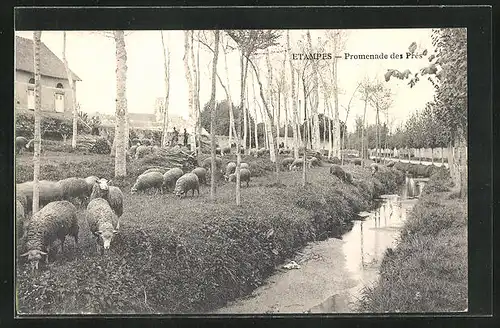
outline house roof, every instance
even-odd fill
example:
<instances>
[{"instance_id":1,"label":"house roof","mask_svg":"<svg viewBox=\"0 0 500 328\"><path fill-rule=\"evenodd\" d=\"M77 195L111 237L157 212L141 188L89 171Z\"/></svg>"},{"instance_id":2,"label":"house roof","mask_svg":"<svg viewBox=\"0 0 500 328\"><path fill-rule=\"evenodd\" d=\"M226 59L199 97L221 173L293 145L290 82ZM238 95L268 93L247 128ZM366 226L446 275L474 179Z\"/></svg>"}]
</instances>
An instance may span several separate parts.
<instances>
[{"instance_id":1,"label":"house roof","mask_svg":"<svg viewBox=\"0 0 500 328\"><path fill-rule=\"evenodd\" d=\"M64 63L42 42L40 50L40 65L41 75L65 79L67 79L67 77ZM16 70L20 70L34 73L34 61L33 42L32 40L16 36L16 51L15 58ZM70 70L73 80L82 81L75 73Z\"/></svg>"}]
</instances>

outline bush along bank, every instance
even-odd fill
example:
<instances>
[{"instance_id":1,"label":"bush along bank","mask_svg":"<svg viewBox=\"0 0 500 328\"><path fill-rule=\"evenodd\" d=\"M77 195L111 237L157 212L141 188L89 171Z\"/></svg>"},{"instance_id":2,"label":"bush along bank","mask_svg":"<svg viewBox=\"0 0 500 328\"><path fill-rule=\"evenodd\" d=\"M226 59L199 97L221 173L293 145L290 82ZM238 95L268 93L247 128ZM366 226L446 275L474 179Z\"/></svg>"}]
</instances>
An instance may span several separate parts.
<instances>
[{"instance_id":1,"label":"bush along bank","mask_svg":"<svg viewBox=\"0 0 500 328\"><path fill-rule=\"evenodd\" d=\"M381 265L378 283L375 287L365 289L359 307L360 312L437 312L462 311L467 308L467 271L467 205L466 200L458 198L458 193L451 190L453 186L450 179L445 172L441 171L432 175L429 182L424 189L420 200L414 207L403 227L399 243L396 248L387 250Z\"/></svg>"},{"instance_id":2,"label":"bush along bank","mask_svg":"<svg viewBox=\"0 0 500 328\"><path fill-rule=\"evenodd\" d=\"M231 193L226 199L224 194L215 202L200 203L196 198L183 200L182 204L170 202L144 202L126 195L127 206L127 210L122 217L120 231L113 243L111 253L101 256L81 250L72 260L58 261L49 264L48 269L32 277L18 265L18 309L24 313L191 313L212 311L239 297L247 295L273 273L276 266L282 263L309 242L339 235L351 228L354 213L368 208L371 198L383 193L395 192L404 179L403 174L396 170L386 168L373 177L367 169L353 168L354 184L343 184L324 169L318 169L309 175L310 183L304 189L298 180L280 188L262 186L245 189L242 206L235 207ZM283 179L293 172L283 173Z\"/></svg>"},{"instance_id":3,"label":"bush along bank","mask_svg":"<svg viewBox=\"0 0 500 328\"><path fill-rule=\"evenodd\" d=\"M435 173L443 172L445 173L449 172L447 168L434 165L427 165L407 163L396 162L393 167L403 172L408 172L411 176L416 177L423 177L427 178L431 177Z\"/></svg>"}]
</instances>

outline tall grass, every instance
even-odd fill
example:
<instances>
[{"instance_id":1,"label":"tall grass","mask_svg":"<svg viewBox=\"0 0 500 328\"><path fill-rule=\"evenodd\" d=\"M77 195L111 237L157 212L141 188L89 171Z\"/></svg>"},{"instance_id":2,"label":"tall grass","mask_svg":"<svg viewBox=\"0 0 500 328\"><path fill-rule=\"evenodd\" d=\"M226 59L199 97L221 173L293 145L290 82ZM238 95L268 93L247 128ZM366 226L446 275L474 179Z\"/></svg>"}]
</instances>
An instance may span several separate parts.
<instances>
[{"instance_id":1,"label":"tall grass","mask_svg":"<svg viewBox=\"0 0 500 328\"><path fill-rule=\"evenodd\" d=\"M399 245L394 249L388 249L380 268L380 277L375 287L365 289L359 308L360 312L435 312L462 311L467 308L467 207L466 200L454 197L454 192L450 190L451 184L449 178L441 171L432 175L419 202L415 205L402 230Z\"/></svg>"}]
</instances>

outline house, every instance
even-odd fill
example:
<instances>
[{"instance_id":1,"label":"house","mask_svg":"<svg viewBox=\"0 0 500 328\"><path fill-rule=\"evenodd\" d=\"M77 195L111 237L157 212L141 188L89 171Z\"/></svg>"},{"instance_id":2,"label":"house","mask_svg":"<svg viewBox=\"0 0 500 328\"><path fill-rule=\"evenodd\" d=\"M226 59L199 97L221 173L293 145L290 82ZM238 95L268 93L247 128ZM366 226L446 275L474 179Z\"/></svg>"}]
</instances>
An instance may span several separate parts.
<instances>
[{"instance_id":1,"label":"house","mask_svg":"<svg viewBox=\"0 0 500 328\"><path fill-rule=\"evenodd\" d=\"M41 108L42 112L60 113L63 115L70 115L72 111L73 97L69 84L64 63L42 42L40 51L41 91ZM35 97L34 96L34 61L33 40L15 36L15 106L16 110L34 110ZM70 74L74 85L76 94L76 82L81 80L77 75L70 70Z\"/></svg>"}]
</instances>

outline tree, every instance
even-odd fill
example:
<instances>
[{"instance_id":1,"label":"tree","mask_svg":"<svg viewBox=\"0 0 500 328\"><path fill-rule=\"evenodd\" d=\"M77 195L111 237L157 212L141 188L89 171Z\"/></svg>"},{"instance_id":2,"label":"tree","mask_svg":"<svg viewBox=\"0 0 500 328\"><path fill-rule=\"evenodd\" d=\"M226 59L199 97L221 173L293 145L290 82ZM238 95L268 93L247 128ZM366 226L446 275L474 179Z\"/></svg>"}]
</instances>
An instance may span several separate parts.
<instances>
[{"instance_id":1,"label":"tree","mask_svg":"<svg viewBox=\"0 0 500 328\"><path fill-rule=\"evenodd\" d=\"M76 102L76 98L75 87L73 81L73 77L70 71L66 56L66 30L63 33L63 51L62 55L68 81L71 92L72 104L73 121L72 142L72 148L75 149L77 145L78 124L78 114Z\"/></svg>"},{"instance_id":2,"label":"tree","mask_svg":"<svg viewBox=\"0 0 500 328\"><path fill-rule=\"evenodd\" d=\"M319 95L319 80L318 63L316 60L312 60L312 65L311 65L313 73L312 74L311 115L310 117L312 125L312 133L311 137L312 141L312 149L316 150L320 150L320 139L318 117ZM317 49L313 48L311 39L310 30L307 30L306 35L307 38L308 52L311 53L317 52Z\"/></svg>"},{"instance_id":3,"label":"tree","mask_svg":"<svg viewBox=\"0 0 500 328\"><path fill-rule=\"evenodd\" d=\"M201 122L200 118L201 112L199 94L200 90L199 65L199 57L198 59L198 63L195 59L194 51L193 47L194 41L194 31L191 31L191 38L190 49L192 65L194 79L193 84L193 103L194 111L193 116L195 119L195 140L199 140L201 133L201 129L198 128ZM198 44L198 58L199 56L199 42Z\"/></svg>"},{"instance_id":4,"label":"tree","mask_svg":"<svg viewBox=\"0 0 500 328\"><path fill-rule=\"evenodd\" d=\"M346 110L346 115L345 124L347 124L350 110L351 104L352 101L356 93L361 85L361 83L358 83L349 101L347 108L345 108ZM342 142L341 149L345 149L346 148L345 145L346 135L345 133L343 139L342 137ZM344 165L344 155L345 154L341 153L341 165Z\"/></svg>"},{"instance_id":5,"label":"tree","mask_svg":"<svg viewBox=\"0 0 500 328\"><path fill-rule=\"evenodd\" d=\"M294 143L294 158L297 159L299 158L299 128L298 109L296 96L295 91L295 69L293 64L292 55L289 58L291 77L291 86L292 108L293 133ZM289 30L287 30L287 51L291 53Z\"/></svg>"},{"instance_id":6,"label":"tree","mask_svg":"<svg viewBox=\"0 0 500 328\"><path fill-rule=\"evenodd\" d=\"M115 154L115 177L122 177L126 176L126 142L128 145L128 140L125 139L126 136L125 127L127 108L126 88L127 70L127 56L124 31L120 30L114 31L114 35L116 47L116 62L117 66L116 73L116 118L115 147L116 147Z\"/></svg>"},{"instance_id":7,"label":"tree","mask_svg":"<svg viewBox=\"0 0 500 328\"><path fill-rule=\"evenodd\" d=\"M216 156L215 149L216 147L215 142L215 138L214 123L215 119L216 97L216 85L217 65L219 49L219 41L220 31L218 30L214 30L215 36L214 54L212 70L212 83L210 103L211 103L211 127L210 131L211 135L211 183L210 196L213 201L215 198L215 173L216 169L215 154Z\"/></svg>"},{"instance_id":8,"label":"tree","mask_svg":"<svg viewBox=\"0 0 500 328\"><path fill-rule=\"evenodd\" d=\"M34 166L33 187L32 214L38 212L39 208L39 186L40 164L41 133L40 127L41 95L41 88L40 55L41 37L42 31L33 31L34 70L35 80L34 90L35 98L35 107L34 114L35 118L34 131L34 153L33 160Z\"/></svg>"},{"instance_id":9,"label":"tree","mask_svg":"<svg viewBox=\"0 0 500 328\"><path fill-rule=\"evenodd\" d=\"M190 119L193 119L194 107L194 87L192 75L191 70L189 66L190 42L190 34L193 32L187 29L184 33L185 40L184 45L184 55L183 59L186 79L188 87L188 114Z\"/></svg>"},{"instance_id":10,"label":"tree","mask_svg":"<svg viewBox=\"0 0 500 328\"><path fill-rule=\"evenodd\" d=\"M163 113L163 119L162 140L161 144L163 148L168 144L168 111L170 88L170 54L169 47L165 47L164 37L163 35L163 31L160 31L161 35L162 45L163 49L164 65L164 73L165 89L165 93Z\"/></svg>"}]
</instances>

